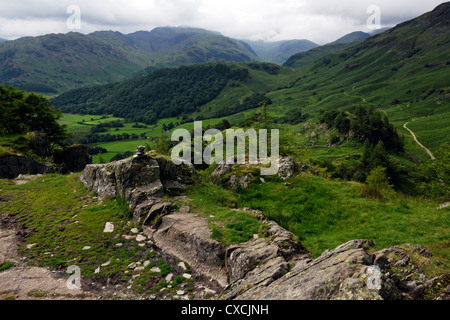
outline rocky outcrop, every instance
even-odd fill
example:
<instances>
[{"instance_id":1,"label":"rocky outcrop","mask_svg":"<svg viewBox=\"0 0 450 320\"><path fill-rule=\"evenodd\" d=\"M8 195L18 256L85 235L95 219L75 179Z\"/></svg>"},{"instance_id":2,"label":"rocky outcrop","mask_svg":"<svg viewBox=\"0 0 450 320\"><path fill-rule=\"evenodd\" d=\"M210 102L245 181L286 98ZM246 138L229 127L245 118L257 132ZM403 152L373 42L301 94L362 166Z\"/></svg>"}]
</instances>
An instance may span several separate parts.
<instances>
[{"instance_id":1,"label":"rocky outcrop","mask_svg":"<svg viewBox=\"0 0 450 320\"><path fill-rule=\"evenodd\" d=\"M38 162L32 158L24 155L12 155L10 156L0 157L0 179L13 179L17 177L21 174L25 175L29 174L33 175L40 174L44 174L50 172L52 169L50 165L43 164Z\"/></svg>"},{"instance_id":2,"label":"rocky outcrop","mask_svg":"<svg viewBox=\"0 0 450 320\"><path fill-rule=\"evenodd\" d=\"M29 147L33 153L40 157L48 157L49 155L50 142L47 134L45 133L36 133L36 132L31 135L29 143Z\"/></svg>"},{"instance_id":3,"label":"rocky outcrop","mask_svg":"<svg viewBox=\"0 0 450 320\"><path fill-rule=\"evenodd\" d=\"M353 299L367 299L400 298L400 293L396 290L394 282L384 278L370 267L374 258L366 252L362 245L373 245L369 241L355 240L342 245L331 251L327 251L314 261L307 257L298 261L292 268L284 262L280 260L272 262L252 271L247 277L231 285L224 295L224 299L238 299L242 300L251 299L303 300ZM378 277L379 282L372 287L366 285L368 277ZM278 275L276 279L264 280L271 273ZM259 279L263 279L262 283Z\"/></svg>"},{"instance_id":4,"label":"rocky outcrop","mask_svg":"<svg viewBox=\"0 0 450 320\"><path fill-rule=\"evenodd\" d=\"M427 280L424 275L413 271L419 268L411 261L419 261L426 264L431 255L427 250L419 245L408 244L389 248L374 252L375 244L369 240L352 240L331 250L325 251L321 256L314 260L304 252L297 256L291 256L290 261L281 256L272 255L269 249L253 248L253 253L260 257L265 257L263 263L259 263L249 272L239 274L238 279L227 287L221 299L256 300L380 300L423 299L425 292L434 290L436 286L441 287L449 281L450 275L443 275ZM440 299L448 299L449 296L444 289Z\"/></svg>"},{"instance_id":5,"label":"rocky outcrop","mask_svg":"<svg viewBox=\"0 0 450 320\"><path fill-rule=\"evenodd\" d=\"M133 214L133 221L138 224L144 221L148 222L156 217L157 207L161 204L164 191L173 192L184 189L187 184L192 184L196 179L196 174L193 166L183 164L176 168L172 167L168 160L162 157L158 157L147 154L143 154L119 161L106 164L87 165L83 173L80 177L85 186L97 192L99 199L107 197L115 199L118 195L129 204L130 210ZM155 217L148 216L153 212ZM170 213L166 209L165 214Z\"/></svg>"},{"instance_id":6,"label":"rocky outcrop","mask_svg":"<svg viewBox=\"0 0 450 320\"><path fill-rule=\"evenodd\" d=\"M220 182L224 187L229 189L244 188L248 188L251 183L258 182L264 182L264 178L260 176L261 165L245 163L243 164L229 164L225 163L223 164L219 164L216 169L212 172L211 177L214 181ZM278 159L278 169L277 176L283 180L289 179L298 173L310 173L316 175L320 174L315 168L301 161L298 165L292 157L282 157Z\"/></svg>"},{"instance_id":7,"label":"rocky outcrop","mask_svg":"<svg viewBox=\"0 0 450 320\"><path fill-rule=\"evenodd\" d=\"M53 159L48 153L49 142L46 134L33 133L30 138L28 147L30 148L28 155L21 155L21 154L5 156L0 158L0 179L13 179L21 175L31 175L51 173L60 173L65 174L69 172L81 172L87 165L93 162L87 151L87 147L83 145L75 145L67 147L63 149L54 151L53 155Z\"/></svg>"},{"instance_id":8,"label":"rocky outcrop","mask_svg":"<svg viewBox=\"0 0 450 320\"><path fill-rule=\"evenodd\" d=\"M194 270L215 280L224 288L221 299L230 300L352 300L356 299L375 300L422 299L427 292L437 285L447 287L450 275L429 279L419 272L418 264L426 264L432 254L419 245L403 245L376 251L375 244L369 240L353 240L327 251L315 259L294 234L284 229L274 222L266 220L261 211L245 209L255 215L261 222L260 234L248 242L226 246L212 238L208 220L190 212L189 206L185 205L175 213L176 209L171 201L162 197L165 192L177 193L196 180L195 168L186 165L175 167L166 159L143 153L132 158L108 164L87 166L80 178L86 186L96 191L100 199L119 196L128 202L135 223L143 225L144 233L162 250L188 263ZM224 175L232 173L224 166L217 169ZM447 295L444 291L441 299L446 299Z\"/></svg>"},{"instance_id":9,"label":"rocky outcrop","mask_svg":"<svg viewBox=\"0 0 450 320\"><path fill-rule=\"evenodd\" d=\"M57 170L64 174L68 172L79 172L83 170L87 165L92 163L92 157L88 154L86 145L72 145L60 150L56 150L53 154L54 162L61 167Z\"/></svg>"},{"instance_id":10,"label":"rocky outcrop","mask_svg":"<svg viewBox=\"0 0 450 320\"><path fill-rule=\"evenodd\" d=\"M211 231L208 226L208 220L197 216L193 214L186 213L184 214L173 214L162 217L160 225L152 231L148 231L157 246L185 261L198 272L206 275L218 281L224 288L228 283L227 274L223 264L225 253L225 248L223 244L211 239Z\"/></svg>"},{"instance_id":11,"label":"rocky outcrop","mask_svg":"<svg viewBox=\"0 0 450 320\"><path fill-rule=\"evenodd\" d=\"M224 287L230 283L245 278L260 265L274 267L269 270L267 275L263 275L259 272L255 273L258 281L272 282L287 271L289 262L310 257L310 253L300 242L296 236L282 228L273 221L263 220L262 224L266 226L266 236L245 243L233 245L226 247L221 243L210 238L212 233L208 226L208 220L192 213L181 213L163 216L160 223L145 230L146 234L155 241L157 246L185 261L197 271L215 279Z\"/></svg>"}]
</instances>

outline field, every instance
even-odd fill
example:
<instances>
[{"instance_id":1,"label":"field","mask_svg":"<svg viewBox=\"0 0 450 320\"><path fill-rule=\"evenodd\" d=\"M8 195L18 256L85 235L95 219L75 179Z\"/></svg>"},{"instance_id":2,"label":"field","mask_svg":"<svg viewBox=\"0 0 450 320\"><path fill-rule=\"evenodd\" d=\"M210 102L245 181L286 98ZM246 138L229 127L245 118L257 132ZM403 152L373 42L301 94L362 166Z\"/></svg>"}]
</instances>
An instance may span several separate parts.
<instances>
[{"instance_id":1,"label":"field","mask_svg":"<svg viewBox=\"0 0 450 320\"><path fill-rule=\"evenodd\" d=\"M215 216L217 212L228 212L227 217L234 216L236 212L229 208L249 208L261 210L267 218L275 221L298 236L306 247L317 257L326 250L353 239L372 239L379 249L406 243L420 243L430 250L437 259L446 262L442 270L449 270L450 246L450 208L436 210L439 202L415 198L392 192L386 192L382 200L367 198L362 191L362 185L358 183L335 181L310 175L300 175L289 179L289 187L279 178L266 178L265 183L254 183L247 189L227 190L207 180L200 186L191 190L187 195L195 201L188 202L193 209L207 217L211 214ZM213 229L218 218L209 218ZM219 233L218 238L228 237Z\"/></svg>"}]
</instances>

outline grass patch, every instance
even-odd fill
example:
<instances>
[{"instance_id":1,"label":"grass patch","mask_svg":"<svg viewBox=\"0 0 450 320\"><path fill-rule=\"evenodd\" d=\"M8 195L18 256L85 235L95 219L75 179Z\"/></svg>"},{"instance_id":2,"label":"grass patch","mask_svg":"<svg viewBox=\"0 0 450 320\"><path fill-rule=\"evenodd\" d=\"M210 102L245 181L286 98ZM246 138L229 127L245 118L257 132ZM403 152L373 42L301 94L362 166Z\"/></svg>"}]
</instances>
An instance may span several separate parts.
<instances>
[{"instance_id":1,"label":"grass patch","mask_svg":"<svg viewBox=\"0 0 450 320\"><path fill-rule=\"evenodd\" d=\"M14 263L10 262L2 262L4 263L0 263L0 272L7 270L13 267L14 267Z\"/></svg>"},{"instance_id":2,"label":"grass patch","mask_svg":"<svg viewBox=\"0 0 450 320\"><path fill-rule=\"evenodd\" d=\"M290 186L286 187L283 183L272 181L262 184L253 184L251 188L232 192L240 208L246 207L261 210L267 218L275 221L298 236L306 247L316 256L320 255L324 250L333 248L347 241L354 239L371 239L381 248L407 243L416 243L436 249L435 252L449 250L444 248L439 249L438 244L442 245L449 241L450 210L435 210L437 204L431 201L408 197L395 193L388 194L381 200L372 199L364 197L361 192L361 184L350 182L344 182L332 181L319 177L307 175L300 175L289 180Z\"/></svg>"},{"instance_id":3,"label":"grass patch","mask_svg":"<svg viewBox=\"0 0 450 320\"><path fill-rule=\"evenodd\" d=\"M231 208L236 201L235 196L232 191L226 190L212 183L208 182L191 189L188 194L189 198L193 200L188 203L192 212L198 213L209 220L209 225L212 231L212 238L227 245L244 242L250 240L254 234L259 234L261 224L255 216L247 212L239 210L234 210Z\"/></svg>"}]
</instances>

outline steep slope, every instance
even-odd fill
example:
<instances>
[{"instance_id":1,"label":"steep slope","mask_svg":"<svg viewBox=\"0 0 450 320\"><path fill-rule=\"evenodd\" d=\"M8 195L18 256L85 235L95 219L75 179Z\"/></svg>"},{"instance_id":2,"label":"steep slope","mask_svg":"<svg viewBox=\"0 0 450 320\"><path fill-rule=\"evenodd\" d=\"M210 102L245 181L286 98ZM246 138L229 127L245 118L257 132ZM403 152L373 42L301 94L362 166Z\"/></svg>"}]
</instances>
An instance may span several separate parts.
<instances>
[{"instance_id":1,"label":"steep slope","mask_svg":"<svg viewBox=\"0 0 450 320\"><path fill-rule=\"evenodd\" d=\"M265 62L275 63L281 65L292 55L299 52L303 52L309 50L318 46L318 45L308 40L293 40L273 42L253 41L245 40L245 42L251 46L261 60Z\"/></svg>"},{"instance_id":2,"label":"steep slope","mask_svg":"<svg viewBox=\"0 0 450 320\"><path fill-rule=\"evenodd\" d=\"M331 44L348 43L352 43L357 41L361 41L365 40L371 36L371 34L359 31L357 31L346 35L340 38L335 41L330 43Z\"/></svg>"},{"instance_id":3,"label":"steep slope","mask_svg":"<svg viewBox=\"0 0 450 320\"><path fill-rule=\"evenodd\" d=\"M309 50L304 52L297 52L287 59L284 65L294 68L304 68L310 66L323 57L329 54L343 50L362 41L363 41L370 37L389 30L389 28L385 28L379 29L371 33L368 33L360 31L353 32L342 37L330 43Z\"/></svg>"},{"instance_id":4,"label":"steep slope","mask_svg":"<svg viewBox=\"0 0 450 320\"><path fill-rule=\"evenodd\" d=\"M331 44L322 46L309 50L305 52L300 52L293 55L284 63L284 66L291 67L291 68L300 69L308 67L312 65L317 61L327 55L336 52L343 50L351 46L353 43L339 43L335 44Z\"/></svg>"},{"instance_id":5,"label":"steep slope","mask_svg":"<svg viewBox=\"0 0 450 320\"><path fill-rule=\"evenodd\" d=\"M148 32L139 32L128 35L110 31L102 32L97 32L87 35L77 33L59 34L53 34L34 38L28 37L0 44L0 83L10 84L24 89L47 93L55 93L65 91L85 85L102 84L126 79L149 67L157 68L169 67L214 61L230 61L245 62L256 60L256 54L246 45L242 42L225 37L219 34L199 29L185 28L158 28Z\"/></svg>"},{"instance_id":6,"label":"steep slope","mask_svg":"<svg viewBox=\"0 0 450 320\"><path fill-rule=\"evenodd\" d=\"M322 58L303 73L291 87L274 93L270 95L275 105L283 105L284 110L289 106L293 108L299 105L306 105L305 111L312 112L334 108L351 108L357 105L364 105L382 109L386 111L391 121L396 122L397 128L401 129L404 123L413 118L428 117L423 122L433 123L433 130L423 131L422 139L426 141L425 145L435 147L448 140L449 128L448 115L450 79L448 75L450 48L450 3L444 3L431 12L370 38L345 50L328 55Z\"/></svg>"}]
</instances>

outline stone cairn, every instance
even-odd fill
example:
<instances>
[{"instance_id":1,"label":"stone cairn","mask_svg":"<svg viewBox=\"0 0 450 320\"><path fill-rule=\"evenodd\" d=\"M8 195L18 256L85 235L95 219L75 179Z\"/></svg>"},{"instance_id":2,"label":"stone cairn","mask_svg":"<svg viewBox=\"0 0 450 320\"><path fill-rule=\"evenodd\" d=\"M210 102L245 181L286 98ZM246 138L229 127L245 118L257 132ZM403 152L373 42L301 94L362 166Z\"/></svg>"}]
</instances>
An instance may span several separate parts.
<instances>
[{"instance_id":1,"label":"stone cairn","mask_svg":"<svg viewBox=\"0 0 450 320\"><path fill-rule=\"evenodd\" d=\"M138 146L137 149L136 153L136 157L141 157L145 155L146 154L145 151L145 146Z\"/></svg>"}]
</instances>

